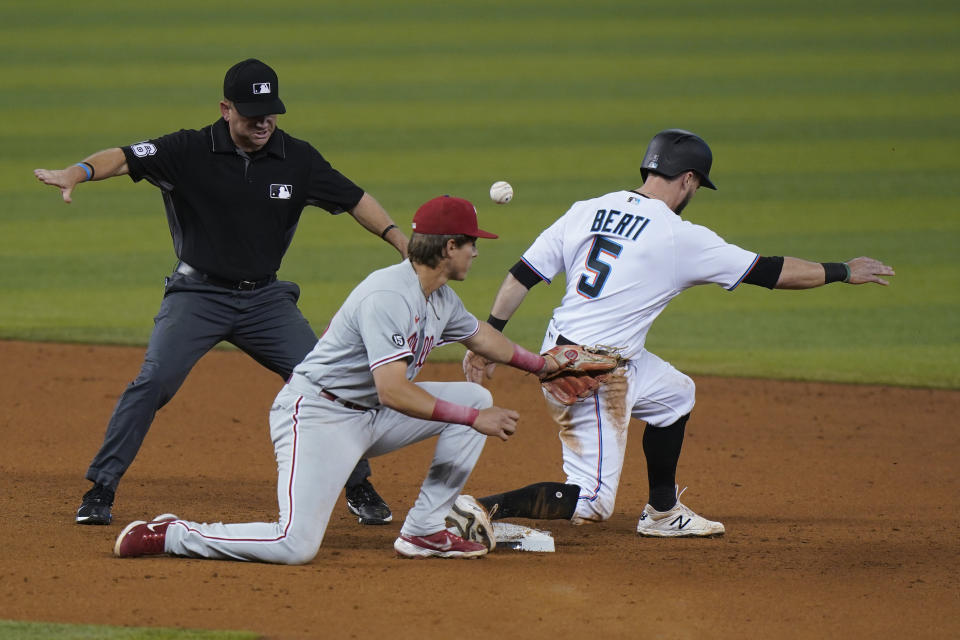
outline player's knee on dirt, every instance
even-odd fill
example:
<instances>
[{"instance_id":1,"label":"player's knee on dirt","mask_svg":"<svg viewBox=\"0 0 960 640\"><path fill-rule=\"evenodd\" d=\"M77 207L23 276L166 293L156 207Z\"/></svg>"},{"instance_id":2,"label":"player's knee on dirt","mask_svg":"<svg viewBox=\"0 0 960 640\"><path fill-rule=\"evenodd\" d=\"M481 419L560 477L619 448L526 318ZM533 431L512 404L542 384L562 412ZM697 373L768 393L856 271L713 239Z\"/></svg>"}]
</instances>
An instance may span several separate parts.
<instances>
[{"instance_id":1,"label":"player's knee on dirt","mask_svg":"<svg viewBox=\"0 0 960 640\"><path fill-rule=\"evenodd\" d=\"M610 490L606 487L602 487L594 496L585 495L580 498L573 516L570 521L576 525L602 522L607 520L613 515L616 495L615 491Z\"/></svg>"},{"instance_id":2,"label":"player's knee on dirt","mask_svg":"<svg viewBox=\"0 0 960 640\"><path fill-rule=\"evenodd\" d=\"M589 524L602 522L607 520L612 516L613 512L612 504L608 509L603 503L596 502L592 503L582 502L571 519L571 524L578 525Z\"/></svg>"},{"instance_id":3,"label":"player's knee on dirt","mask_svg":"<svg viewBox=\"0 0 960 640\"><path fill-rule=\"evenodd\" d=\"M303 537L287 535L283 541L279 542L276 551L276 564L299 565L309 563L317 554L320 547L320 542Z\"/></svg>"}]
</instances>

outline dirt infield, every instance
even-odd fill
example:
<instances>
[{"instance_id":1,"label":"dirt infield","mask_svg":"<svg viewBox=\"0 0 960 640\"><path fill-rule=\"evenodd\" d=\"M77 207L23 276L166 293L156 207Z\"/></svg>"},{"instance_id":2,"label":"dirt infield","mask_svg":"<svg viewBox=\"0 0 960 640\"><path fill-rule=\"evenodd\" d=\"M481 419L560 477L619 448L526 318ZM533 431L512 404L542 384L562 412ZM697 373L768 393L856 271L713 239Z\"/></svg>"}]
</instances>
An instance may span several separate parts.
<instances>
[{"instance_id":1,"label":"dirt infield","mask_svg":"<svg viewBox=\"0 0 960 640\"><path fill-rule=\"evenodd\" d=\"M223 521L274 520L276 516L274 459L265 419L281 381L240 353L219 351L206 355L172 403L161 411L137 460L121 484L112 527L74 526L73 513L89 483L82 478L119 393L140 367L143 349L1 342L0 416L2 492L0 496L0 619L219 629L250 629L270 638L787 638L960 637L960 499L958 471L960 392L698 377L698 404L689 425L679 476L686 504L727 526L727 536L712 540L653 540L636 537L634 526L646 499L646 477L637 424L629 447L616 513L608 523L577 528L558 521L535 523L556 536L556 554L498 551L476 561L396 560L391 545L428 465L432 441L373 461L375 485L394 508L395 522L385 527L362 527L339 505L318 556L308 566L290 567L158 557L120 560L110 556L114 539L124 523L169 511L194 520ZM489 441L466 491L481 495L543 480L561 480L558 439L533 379L502 369L491 387L497 404L522 411L520 430L510 442ZM459 379L458 366L432 364L421 379Z\"/></svg>"}]
</instances>

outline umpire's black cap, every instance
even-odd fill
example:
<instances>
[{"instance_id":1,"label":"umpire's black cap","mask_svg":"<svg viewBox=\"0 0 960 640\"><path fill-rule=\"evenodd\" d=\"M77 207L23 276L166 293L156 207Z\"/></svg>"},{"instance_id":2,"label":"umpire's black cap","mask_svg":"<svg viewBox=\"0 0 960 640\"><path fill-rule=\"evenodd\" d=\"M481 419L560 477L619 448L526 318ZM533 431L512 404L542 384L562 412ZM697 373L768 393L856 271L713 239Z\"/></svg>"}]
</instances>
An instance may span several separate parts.
<instances>
[{"instance_id":1,"label":"umpire's black cap","mask_svg":"<svg viewBox=\"0 0 960 640\"><path fill-rule=\"evenodd\" d=\"M645 181L649 172L657 173L669 177L674 177L686 171L694 171L699 175L702 186L716 190L716 186L710 181L709 174L712 163L712 153L706 142L698 136L688 131L680 129L669 129L656 134L648 146L641 167L641 176Z\"/></svg>"},{"instance_id":2,"label":"umpire's black cap","mask_svg":"<svg viewBox=\"0 0 960 640\"><path fill-rule=\"evenodd\" d=\"M232 66L225 75L223 91L224 97L232 102L239 113L246 117L256 117L274 114L282 114L287 111L279 96L279 84L277 75L272 68L261 61L250 57Z\"/></svg>"}]
</instances>

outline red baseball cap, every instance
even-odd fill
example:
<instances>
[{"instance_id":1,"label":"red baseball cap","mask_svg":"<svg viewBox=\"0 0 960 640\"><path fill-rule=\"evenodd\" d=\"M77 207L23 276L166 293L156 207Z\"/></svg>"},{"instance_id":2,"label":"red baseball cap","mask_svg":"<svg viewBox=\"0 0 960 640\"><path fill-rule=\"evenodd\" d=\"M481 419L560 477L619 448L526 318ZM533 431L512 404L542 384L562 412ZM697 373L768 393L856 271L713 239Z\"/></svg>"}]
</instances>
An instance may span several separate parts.
<instances>
[{"instance_id":1,"label":"red baseball cap","mask_svg":"<svg viewBox=\"0 0 960 640\"><path fill-rule=\"evenodd\" d=\"M464 199L445 195L430 200L422 205L415 214L413 220L413 231L421 234L442 235L465 235L478 238L498 238L498 236L478 228L477 223L477 213L473 204Z\"/></svg>"}]
</instances>

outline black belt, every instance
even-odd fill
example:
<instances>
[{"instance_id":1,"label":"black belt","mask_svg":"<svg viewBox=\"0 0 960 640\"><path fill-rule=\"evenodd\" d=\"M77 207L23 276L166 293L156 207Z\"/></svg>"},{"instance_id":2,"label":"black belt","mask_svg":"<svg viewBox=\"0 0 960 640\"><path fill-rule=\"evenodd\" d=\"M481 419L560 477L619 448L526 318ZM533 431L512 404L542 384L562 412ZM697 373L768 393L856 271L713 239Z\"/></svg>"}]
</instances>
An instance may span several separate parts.
<instances>
[{"instance_id":1,"label":"black belt","mask_svg":"<svg viewBox=\"0 0 960 640\"><path fill-rule=\"evenodd\" d=\"M325 390L320 390L319 395L327 399L337 403L348 409L360 411L368 411L370 408L343 399Z\"/></svg>"},{"instance_id":2,"label":"black belt","mask_svg":"<svg viewBox=\"0 0 960 640\"><path fill-rule=\"evenodd\" d=\"M566 345L571 345L578 344L566 338L562 335L558 333L556 344L561 346Z\"/></svg>"},{"instance_id":3,"label":"black belt","mask_svg":"<svg viewBox=\"0 0 960 640\"><path fill-rule=\"evenodd\" d=\"M236 290L255 290L264 287L274 282L278 279L275 274L263 279L253 281L249 280L232 281L199 271L185 262L180 262L175 271L184 275L197 278L208 283L219 287Z\"/></svg>"}]
</instances>

